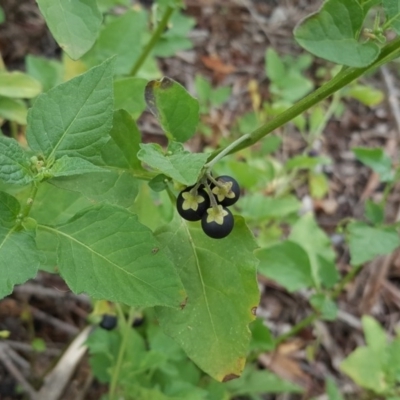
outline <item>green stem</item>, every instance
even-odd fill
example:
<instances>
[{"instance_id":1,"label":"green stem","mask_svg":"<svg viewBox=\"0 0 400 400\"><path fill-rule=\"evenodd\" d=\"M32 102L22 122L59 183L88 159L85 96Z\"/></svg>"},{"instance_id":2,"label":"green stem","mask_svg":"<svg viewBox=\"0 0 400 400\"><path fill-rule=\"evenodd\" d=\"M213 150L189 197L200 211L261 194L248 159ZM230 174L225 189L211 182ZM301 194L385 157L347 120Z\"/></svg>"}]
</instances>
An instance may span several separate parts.
<instances>
[{"instance_id":1,"label":"green stem","mask_svg":"<svg viewBox=\"0 0 400 400\"><path fill-rule=\"evenodd\" d=\"M317 313L313 313L308 316L295 325L287 332L279 336L274 340L277 345L285 341L289 338L293 336L303 329L305 328L312 323L318 318L318 314Z\"/></svg>"},{"instance_id":2,"label":"green stem","mask_svg":"<svg viewBox=\"0 0 400 400\"><path fill-rule=\"evenodd\" d=\"M231 152L239 146L239 145L250 137L250 134L245 134L236 140L225 148L209 162L204 167L208 169L206 170L212 170L213 166L221 159L227 154Z\"/></svg>"},{"instance_id":3,"label":"green stem","mask_svg":"<svg viewBox=\"0 0 400 400\"><path fill-rule=\"evenodd\" d=\"M135 76L140 69L150 53L153 48L159 40L167 25L169 20L175 9L175 8L171 7L167 7L163 16L155 31L153 32L152 36L139 57L132 69L130 75Z\"/></svg>"},{"instance_id":4,"label":"green stem","mask_svg":"<svg viewBox=\"0 0 400 400\"><path fill-rule=\"evenodd\" d=\"M363 265L359 265L352 268L342 279L338 284L335 290L331 293L331 297L332 299L336 299L340 294L347 284L353 280L353 279L361 269Z\"/></svg>"},{"instance_id":5,"label":"green stem","mask_svg":"<svg viewBox=\"0 0 400 400\"><path fill-rule=\"evenodd\" d=\"M18 228L18 229L22 226L23 220L29 216L31 210L36 196L38 191L39 186L37 182L33 182L32 184L32 188L26 201L25 205L22 210L18 219L17 220L16 228Z\"/></svg>"},{"instance_id":6,"label":"green stem","mask_svg":"<svg viewBox=\"0 0 400 400\"><path fill-rule=\"evenodd\" d=\"M383 47L379 56L376 61L369 66L362 68L356 68L352 67L344 68L336 76L312 93L308 95L291 107L277 116L273 119L255 130L248 135L247 139L227 152L228 146L215 151L210 155L209 160L213 160L221 154L230 154L251 146L278 128L282 126L324 99L330 96L364 74L368 71L375 69L388 62L391 61L400 55L400 36Z\"/></svg>"},{"instance_id":7,"label":"green stem","mask_svg":"<svg viewBox=\"0 0 400 400\"><path fill-rule=\"evenodd\" d=\"M129 332L134 319L135 313L135 309L130 307L129 315L126 321L121 307L119 303L115 303L116 308L118 315L119 320L122 325L121 329L122 339L117 358L116 364L112 374L110 386L109 395L110 400L117 400L118 396L116 392L117 388L117 385L127 345L128 342Z\"/></svg>"}]
</instances>

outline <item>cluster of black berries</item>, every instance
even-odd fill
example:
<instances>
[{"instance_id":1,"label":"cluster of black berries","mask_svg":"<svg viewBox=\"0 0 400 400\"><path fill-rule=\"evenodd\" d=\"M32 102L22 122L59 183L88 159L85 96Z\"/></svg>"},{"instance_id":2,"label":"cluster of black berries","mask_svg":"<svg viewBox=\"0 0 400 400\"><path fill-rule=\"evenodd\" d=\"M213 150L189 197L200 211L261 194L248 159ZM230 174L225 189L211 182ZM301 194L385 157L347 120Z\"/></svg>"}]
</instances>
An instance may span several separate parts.
<instances>
[{"instance_id":1,"label":"cluster of black berries","mask_svg":"<svg viewBox=\"0 0 400 400\"><path fill-rule=\"evenodd\" d=\"M234 220L232 213L227 207L236 203L240 195L240 189L236 180L229 176L220 176L214 179L210 174L207 180L194 186L185 189L179 193L177 200L177 210L181 217L189 221L197 221L201 220L201 225L205 234L212 238L217 239L223 238L229 235L233 228Z\"/></svg>"}]
</instances>

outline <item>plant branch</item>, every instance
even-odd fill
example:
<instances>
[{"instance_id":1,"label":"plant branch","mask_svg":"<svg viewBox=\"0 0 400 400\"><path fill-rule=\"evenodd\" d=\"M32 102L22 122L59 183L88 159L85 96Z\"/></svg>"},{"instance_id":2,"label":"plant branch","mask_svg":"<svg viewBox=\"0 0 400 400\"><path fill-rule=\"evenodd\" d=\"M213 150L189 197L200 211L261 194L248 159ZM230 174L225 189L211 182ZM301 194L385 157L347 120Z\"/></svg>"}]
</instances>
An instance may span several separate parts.
<instances>
[{"instance_id":1,"label":"plant branch","mask_svg":"<svg viewBox=\"0 0 400 400\"><path fill-rule=\"evenodd\" d=\"M324 99L330 96L361 76L368 71L375 69L387 63L400 56L400 36L382 48L381 53L377 60L369 66L362 68L344 67L336 76L316 90L308 95L291 107L249 134L248 138L227 153L230 154L251 146L278 128L282 126ZM209 158L209 163L221 153L224 153L229 146L213 152Z\"/></svg>"},{"instance_id":2,"label":"plant branch","mask_svg":"<svg viewBox=\"0 0 400 400\"><path fill-rule=\"evenodd\" d=\"M169 20L175 9L175 8L171 7L167 7L163 16L155 31L153 33L149 41L145 47L142 51L138 59L132 69L130 75L135 76L142 66L153 48L159 40L167 25Z\"/></svg>"},{"instance_id":3,"label":"plant branch","mask_svg":"<svg viewBox=\"0 0 400 400\"><path fill-rule=\"evenodd\" d=\"M111 380L109 394L109 399L113 400L119 399L116 393L118 381L128 341L129 331L133 322L135 314L135 309L132 307L130 308L128 317L129 318L125 319L120 303L115 303L119 321L122 325L121 329L122 339L119 350L115 367L113 370Z\"/></svg>"}]
</instances>

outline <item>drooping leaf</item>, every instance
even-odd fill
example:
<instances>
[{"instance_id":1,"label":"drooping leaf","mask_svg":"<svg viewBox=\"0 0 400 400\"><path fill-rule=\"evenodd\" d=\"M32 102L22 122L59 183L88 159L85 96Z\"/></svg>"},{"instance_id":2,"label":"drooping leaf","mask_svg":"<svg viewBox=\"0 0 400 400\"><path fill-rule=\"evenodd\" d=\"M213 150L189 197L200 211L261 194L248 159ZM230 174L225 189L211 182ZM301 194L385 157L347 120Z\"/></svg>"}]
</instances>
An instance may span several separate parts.
<instances>
[{"instance_id":1,"label":"drooping leaf","mask_svg":"<svg viewBox=\"0 0 400 400\"><path fill-rule=\"evenodd\" d=\"M77 60L89 50L93 45L99 32L102 20L102 16L95 1L89 0L70 0L66 1L58 0L37 0L40 9L52 34L60 46L72 59Z\"/></svg>"},{"instance_id":2,"label":"drooping leaf","mask_svg":"<svg viewBox=\"0 0 400 400\"><path fill-rule=\"evenodd\" d=\"M61 273L71 289L76 293L85 292L94 298L120 302L133 306L142 307L148 307L161 304L168 307L179 307L185 297L185 292L173 265L165 251L159 249L160 245L150 230L139 222L137 216L122 208L106 205L100 205L82 211L65 224L55 227L39 225L39 228L57 235L59 241L58 258L58 265Z\"/></svg>"},{"instance_id":3,"label":"drooping leaf","mask_svg":"<svg viewBox=\"0 0 400 400\"><path fill-rule=\"evenodd\" d=\"M114 112L113 127L109 134L119 148L127 162L129 167L134 170L143 170L143 169L137 155L140 149L139 145L141 141L141 134L135 122L126 110L119 110Z\"/></svg>"},{"instance_id":4,"label":"drooping leaf","mask_svg":"<svg viewBox=\"0 0 400 400\"><path fill-rule=\"evenodd\" d=\"M194 135L199 121L199 102L189 94L184 87L170 78L165 77L160 80L150 81L147 85L145 91L145 96L146 102L151 112L155 115L164 131L170 140L184 142Z\"/></svg>"},{"instance_id":5,"label":"drooping leaf","mask_svg":"<svg viewBox=\"0 0 400 400\"><path fill-rule=\"evenodd\" d=\"M33 174L30 168L30 160L27 154L15 140L1 135L0 138L0 179L7 183L22 185L30 183L33 179Z\"/></svg>"},{"instance_id":6,"label":"drooping leaf","mask_svg":"<svg viewBox=\"0 0 400 400\"><path fill-rule=\"evenodd\" d=\"M14 285L23 283L29 279L33 278L36 274L40 263L40 256L36 246L33 232L29 232L23 231L17 232L12 228L7 228L0 226L0 298L3 298L12 292Z\"/></svg>"},{"instance_id":7,"label":"drooping leaf","mask_svg":"<svg viewBox=\"0 0 400 400\"><path fill-rule=\"evenodd\" d=\"M394 173L392 167L392 162L390 157L385 153L383 149L379 148L371 148L360 147L356 148L351 149L355 155L357 159L369 167L379 175L382 182L392 181L394 177Z\"/></svg>"},{"instance_id":8,"label":"drooping leaf","mask_svg":"<svg viewBox=\"0 0 400 400\"><path fill-rule=\"evenodd\" d=\"M45 156L59 158L65 155L85 158L91 161L98 159L98 151L108 139L107 135L111 128L113 115L112 74L112 60L108 60L102 64L75 78L50 90L38 97L28 114L28 121L27 138L29 146L34 150L40 152Z\"/></svg>"},{"instance_id":9,"label":"drooping leaf","mask_svg":"<svg viewBox=\"0 0 400 400\"><path fill-rule=\"evenodd\" d=\"M308 51L317 56L336 63L352 67L364 67L370 65L378 56L380 52L378 45L371 41L362 43L358 39L365 15L361 6L357 0L327 0L318 12L307 17L297 27L294 32L297 42Z\"/></svg>"},{"instance_id":10,"label":"drooping leaf","mask_svg":"<svg viewBox=\"0 0 400 400\"><path fill-rule=\"evenodd\" d=\"M63 73L63 68L62 64L58 61L53 60L38 56L28 55L26 58L26 66L28 74L37 80L42 84L43 91L45 92L57 85L62 83Z\"/></svg>"},{"instance_id":11,"label":"drooping leaf","mask_svg":"<svg viewBox=\"0 0 400 400\"><path fill-rule=\"evenodd\" d=\"M376 256L389 254L397 248L400 244L399 236L394 228L386 227L372 227L362 222L355 221L348 225L348 241L351 259L351 264L356 266L362 264L375 258Z\"/></svg>"},{"instance_id":12,"label":"drooping leaf","mask_svg":"<svg viewBox=\"0 0 400 400\"><path fill-rule=\"evenodd\" d=\"M41 83L32 77L24 73L17 71L10 72L6 71L0 71L0 95L2 96L14 98L32 98L38 95L42 91L42 87Z\"/></svg>"},{"instance_id":13,"label":"drooping leaf","mask_svg":"<svg viewBox=\"0 0 400 400\"><path fill-rule=\"evenodd\" d=\"M0 96L0 118L7 120L14 121L22 125L26 125L27 121L26 122L27 116L27 107L22 100L8 98L6 97Z\"/></svg>"},{"instance_id":14,"label":"drooping leaf","mask_svg":"<svg viewBox=\"0 0 400 400\"><path fill-rule=\"evenodd\" d=\"M94 66L115 55L115 74L122 75L128 75L135 61L139 57L142 46L141 38L146 29L147 19L147 15L145 11L130 10L119 17L112 20L102 29L96 42L91 50L84 56L83 61L90 66ZM131 37L134 40L126 40Z\"/></svg>"},{"instance_id":15,"label":"drooping leaf","mask_svg":"<svg viewBox=\"0 0 400 400\"><path fill-rule=\"evenodd\" d=\"M299 289L312 287L314 285L311 267L309 257L302 247L295 243L288 240L287 241L256 251L256 256L260 261L259 268L259 272L263 275L276 281L290 291L300 290Z\"/></svg>"},{"instance_id":16,"label":"drooping leaf","mask_svg":"<svg viewBox=\"0 0 400 400\"><path fill-rule=\"evenodd\" d=\"M173 149L171 145L166 154L164 154L163 149L158 144L150 143L148 144L140 144L141 149L138 154L138 158L153 168L187 186L194 184L199 177L200 173L208 158L207 153L191 153L185 150L181 144L177 143L174 144Z\"/></svg>"},{"instance_id":17,"label":"drooping leaf","mask_svg":"<svg viewBox=\"0 0 400 400\"><path fill-rule=\"evenodd\" d=\"M307 253L310 260L314 282L318 288L321 283L330 289L339 279L339 274L336 268L335 259L335 254L328 236L319 227L312 214L305 214L294 226L290 235L290 240L300 245Z\"/></svg>"},{"instance_id":18,"label":"drooping leaf","mask_svg":"<svg viewBox=\"0 0 400 400\"><path fill-rule=\"evenodd\" d=\"M58 177L80 175L88 173L101 172L110 172L105 169L95 165L88 161L78 157L74 157L64 156L59 158L49 170L49 174L55 178Z\"/></svg>"},{"instance_id":19,"label":"drooping leaf","mask_svg":"<svg viewBox=\"0 0 400 400\"><path fill-rule=\"evenodd\" d=\"M397 34L400 34L400 1L398 0L382 0L382 2L385 12L388 21L390 21L390 25Z\"/></svg>"},{"instance_id":20,"label":"drooping leaf","mask_svg":"<svg viewBox=\"0 0 400 400\"><path fill-rule=\"evenodd\" d=\"M157 235L163 246L170 250L170 255L179 273L187 293L187 299L181 310L160 307L156 309L162 329L180 344L190 358L203 370L219 381L225 381L240 375L244 367L250 338L250 331L248 325L254 318L259 296L256 280L256 269L257 261L252 253L256 246L253 238L241 217L235 218L235 226L229 237L219 240L210 239L203 232L198 224L189 224L177 217L171 223L159 230Z\"/></svg>"},{"instance_id":21,"label":"drooping leaf","mask_svg":"<svg viewBox=\"0 0 400 400\"><path fill-rule=\"evenodd\" d=\"M114 86L115 104L114 106L115 110L122 109L126 110L131 114L133 118L138 118L145 109L146 107L146 103L144 97L144 93L147 82L147 80L140 78L132 77L119 79L114 81Z\"/></svg>"},{"instance_id":22,"label":"drooping leaf","mask_svg":"<svg viewBox=\"0 0 400 400\"><path fill-rule=\"evenodd\" d=\"M6 226L11 223L15 220L20 211L20 204L16 198L9 194L5 192L0 191L0 224Z\"/></svg>"}]
</instances>

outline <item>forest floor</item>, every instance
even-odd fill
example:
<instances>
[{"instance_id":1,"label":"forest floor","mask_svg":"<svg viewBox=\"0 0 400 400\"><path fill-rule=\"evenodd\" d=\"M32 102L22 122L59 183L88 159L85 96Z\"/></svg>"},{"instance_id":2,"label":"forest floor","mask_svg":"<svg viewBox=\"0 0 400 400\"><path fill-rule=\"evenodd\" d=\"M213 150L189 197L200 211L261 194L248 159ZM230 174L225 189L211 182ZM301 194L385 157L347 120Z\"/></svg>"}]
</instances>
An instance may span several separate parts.
<instances>
[{"instance_id":1,"label":"forest floor","mask_svg":"<svg viewBox=\"0 0 400 400\"><path fill-rule=\"evenodd\" d=\"M303 17L316 9L316 2L309 0L262 1L258 0L185 0L187 7L185 13L195 18L196 24L190 36L195 48L180 53L175 57L160 60L160 67L165 75L178 80L191 91L196 73L205 76L216 86L223 85L232 87L232 96L217 113L208 117L207 122L214 133L210 136L197 138L189 143L195 151L208 146L216 146L221 139L228 137L236 117L252 110L252 100L248 88L249 81L255 80L263 100L269 100L269 82L265 75L265 49L272 46L279 54L300 55L301 49L293 40L292 30ZM364 199L380 199L383 189L377 175L357 161L350 149L356 146L383 147L397 164L400 135L400 107L396 99L400 86L396 63L365 78L367 82L391 96L392 101L384 101L371 109L353 100L344 100L345 109L341 119L331 118L319 143L318 154L330 156L334 163L325 171L329 179L329 194L327 200L312 203L320 225L331 238L338 254L337 267L343 273L349 270L349 255L337 230L338 224L345 218L362 218ZM360 318L364 314L370 314L379 320L388 332L393 332L400 316L400 255L396 252L393 256L379 257L364 268L354 281L349 284L338 300L340 311L335 322L318 322L314 328L318 330L320 341L316 353L310 359L309 346L316 337L312 327L305 328L292 340L282 344L273 356L260 358L260 365L266 366L280 376L304 387L310 396L322 396L325 377L333 375L339 381L343 392L357 393L357 389L351 381L340 374L338 367L341 361L357 346L364 342ZM22 375L29 367L37 379L50 369L71 341L87 324L87 317L91 310L90 301L85 297L71 294L62 279L55 275L40 273L36 279L15 288L15 292L0 302L0 330L8 330L12 334L4 342L9 348L8 357L18 364ZM6 12L7 22L0 27L0 51L9 69L23 69L24 57L28 54L59 57L60 52L48 31L34 1L1 0L0 4ZM262 296L258 313L268 319L271 329L278 334L286 331L310 312L305 295L289 293L272 281L259 279ZM97 399L106 389L92 379L87 361L83 361L71 379L69 388L63 399ZM0 355L0 399L23 399L24 395L15 393L17 380ZM283 138L284 158L302 153L306 143L294 127L288 127ZM400 192L394 190L386 210L386 220L392 222L400 218ZM143 116L144 133L148 139L162 140L150 117ZM46 345L43 352L34 352L31 342L34 337L43 339ZM315 58L308 78L317 79L311 74L326 63ZM303 203L308 199L306 190L299 186L296 194ZM280 395L269 399L294 399L299 397Z\"/></svg>"}]
</instances>

